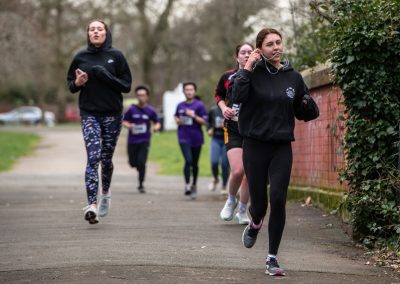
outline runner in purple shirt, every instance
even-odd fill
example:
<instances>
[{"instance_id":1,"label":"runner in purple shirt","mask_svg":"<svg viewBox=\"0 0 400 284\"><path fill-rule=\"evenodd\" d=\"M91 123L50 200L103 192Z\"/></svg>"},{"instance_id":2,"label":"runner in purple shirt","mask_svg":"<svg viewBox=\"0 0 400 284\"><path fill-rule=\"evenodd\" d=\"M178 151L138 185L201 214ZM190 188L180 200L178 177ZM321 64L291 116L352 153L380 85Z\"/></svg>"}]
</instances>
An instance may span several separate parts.
<instances>
[{"instance_id":1,"label":"runner in purple shirt","mask_svg":"<svg viewBox=\"0 0 400 284\"><path fill-rule=\"evenodd\" d=\"M129 129L128 138L128 149L129 163L132 167L137 169L139 176L138 175L139 182L138 189L140 193L146 193L143 184L145 177L146 164L150 142L151 134L151 122L154 122L154 130L157 131L160 129L160 122L156 111L154 108L147 104L150 92L147 86L138 86L135 90L135 94L138 100L138 105L132 105L125 114L123 120L123 125Z\"/></svg>"},{"instance_id":2,"label":"runner in purple shirt","mask_svg":"<svg viewBox=\"0 0 400 284\"><path fill-rule=\"evenodd\" d=\"M178 104L175 115L175 119L178 126L178 138L180 146L185 162L184 167L185 189L185 195L190 195L192 199L196 199L197 195L197 185L196 187L198 172L198 163L202 145L204 141L202 126L207 124L207 111L204 105L200 100L196 99L197 85L193 82L187 82L183 84L183 89L186 99L187 100ZM192 184L190 186L190 175L191 169L193 177Z\"/></svg>"}]
</instances>

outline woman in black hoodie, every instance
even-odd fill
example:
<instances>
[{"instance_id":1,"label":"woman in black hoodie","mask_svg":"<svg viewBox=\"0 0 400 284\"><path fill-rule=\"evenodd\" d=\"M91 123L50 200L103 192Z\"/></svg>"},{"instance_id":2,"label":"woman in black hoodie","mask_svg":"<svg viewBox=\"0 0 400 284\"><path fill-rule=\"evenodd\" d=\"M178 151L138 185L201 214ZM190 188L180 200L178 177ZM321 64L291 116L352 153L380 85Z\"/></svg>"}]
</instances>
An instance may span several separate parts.
<instances>
[{"instance_id":1,"label":"woman in black hoodie","mask_svg":"<svg viewBox=\"0 0 400 284\"><path fill-rule=\"evenodd\" d=\"M276 29L263 29L258 33L256 41L256 48L250 56L244 68L240 70L233 84L232 99L237 103L242 103L239 118L239 131L244 136L243 149L243 160L245 172L248 179L251 204L249 210L251 221L244 230L242 240L245 247L250 248L255 244L258 233L262 226L267 209L268 201L267 191L268 179L270 184L270 203L271 209L268 226L269 240L269 250L266 262L266 273L270 275L283 276L284 272L279 266L276 257L284 228L285 224L285 208L287 192L291 173L292 159L292 152L291 143L294 139L294 119L303 103L303 97L309 92L300 74L294 70L289 64L281 61L283 47L281 34Z\"/></svg>"},{"instance_id":2,"label":"woman in black hoodie","mask_svg":"<svg viewBox=\"0 0 400 284\"><path fill-rule=\"evenodd\" d=\"M111 200L111 194L109 190L113 171L112 157L121 130L123 105L122 104L122 92L126 93L130 91L132 81L131 74L127 61L119 50L112 48L112 39L111 34L105 22L101 20L92 20L87 27L87 35L88 47L76 54L69 68L67 78L70 91L74 93L80 91L79 100L81 123L87 154L87 162L85 178L88 202L88 206L84 208L84 218L91 224L98 224L98 216L103 217L107 215ZM97 202L98 185L99 183L98 168L101 161L101 169L102 191L99 202ZM100 204L98 209L96 203Z\"/></svg>"}]
</instances>

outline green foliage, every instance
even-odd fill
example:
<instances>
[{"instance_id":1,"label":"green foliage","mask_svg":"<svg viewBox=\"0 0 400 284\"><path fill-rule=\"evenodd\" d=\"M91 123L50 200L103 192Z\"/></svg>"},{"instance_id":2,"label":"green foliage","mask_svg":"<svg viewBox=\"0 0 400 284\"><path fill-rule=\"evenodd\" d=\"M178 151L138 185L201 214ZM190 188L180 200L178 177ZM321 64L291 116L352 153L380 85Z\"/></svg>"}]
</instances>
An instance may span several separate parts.
<instances>
[{"instance_id":1,"label":"green foliage","mask_svg":"<svg viewBox=\"0 0 400 284\"><path fill-rule=\"evenodd\" d=\"M297 70L303 70L314 66L319 63L323 63L328 60L330 50L331 50L329 34L330 34L330 24L323 20L313 17L311 17L310 21L302 25L296 32L297 33L296 37L288 39L288 44L296 51L289 55L292 66Z\"/></svg>"},{"instance_id":2,"label":"green foliage","mask_svg":"<svg viewBox=\"0 0 400 284\"><path fill-rule=\"evenodd\" d=\"M333 14L333 25L331 31L331 35L334 46L331 57L336 83L342 88L346 110L346 133L344 139L344 146L347 164L341 176L349 183L350 191L345 206L351 211L354 236L368 245L379 243L391 244L400 249L400 213L395 201L395 192L400 183L398 164L400 127L400 6L399 1L375 0L337 0L332 2Z\"/></svg>"},{"instance_id":3,"label":"green foliage","mask_svg":"<svg viewBox=\"0 0 400 284\"><path fill-rule=\"evenodd\" d=\"M40 139L38 135L26 133L2 132L0 132L0 172L5 171L11 169L12 165L22 156L29 154L30 152Z\"/></svg>"},{"instance_id":4,"label":"green foliage","mask_svg":"<svg viewBox=\"0 0 400 284\"><path fill-rule=\"evenodd\" d=\"M24 105L37 105L42 102L50 104L54 104L56 101L56 92L54 88L48 88L45 90L41 90L34 86L35 85L28 84L24 85L14 85L4 88L0 92L0 101L12 104L17 106Z\"/></svg>"}]
</instances>

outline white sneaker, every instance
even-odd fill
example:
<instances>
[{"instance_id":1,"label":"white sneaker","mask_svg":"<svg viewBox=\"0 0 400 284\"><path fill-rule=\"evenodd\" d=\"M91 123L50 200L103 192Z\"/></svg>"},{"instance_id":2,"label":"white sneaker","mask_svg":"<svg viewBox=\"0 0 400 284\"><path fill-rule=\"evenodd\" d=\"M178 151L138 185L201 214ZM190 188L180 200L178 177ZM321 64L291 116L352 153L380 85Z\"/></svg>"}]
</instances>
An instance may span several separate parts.
<instances>
[{"instance_id":1,"label":"white sneaker","mask_svg":"<svg viewBox=\"0 0 400 284\"><path fill-rule=\"evenodd\" d=\"M237 224L244 225L248 225L250 221L248 217L246 212L237 212L235 216L235 221L239 223Z\"/></svg>"},{"instance_id":2,"label":"white sneaker","mask_svg":"<svg viewBox=\"0 0 400 284\"><path fill-rule=\"evenodd\" d=\"M235 199L235 202L229 202L229 199L228 199L225 204L223 208L220 213L220 218L225 221L230 221L233 219L233 215L234 211L238 204L237 199Z\"/></svg>"},{"instance_id":3,"label":"white sneaker","mask_svg":"<svg viewBox=\"0 0 400 284\"><path fill-rule=\"evenodd\" d=\"M100 217L104 217L107 216L111 203L111 194L109 193L106 195L101 195L100 197L99 208L98 212Z\"/></svg>"},{"instance_id":4,"label":"white sneaker","mask_svg":"<svg viewBox=\"0 0 400 284\"><path fill-rule=\"evenodd\" d=\"M213 192L216 191L217 184L219 183L218 179L214 179L209 185L208 187L209 191Z\"/></svg>"},{"instance_id":5,"label":"white sneaker","mask_svg":"<svg viewBox=\"0 0 400 284\"><path fill-rule=\"evenodd\" d=\"M97 213L97 209L95 205L89 205L84 208L83 207L84 213L84 219L90 223L91 224L97 224L99 221Z\"/></svg>"},{"instance_id":6,"label":"white sneaker","mask_svg":"<svg viewBox=\"0 0 400 284\"><path fill-rule=\"evenodd\" d=\"M188 183L186 186L185 184L185 189L184 193L186 196L191 195L191 187Z\"/></svg>"}]
</instances>

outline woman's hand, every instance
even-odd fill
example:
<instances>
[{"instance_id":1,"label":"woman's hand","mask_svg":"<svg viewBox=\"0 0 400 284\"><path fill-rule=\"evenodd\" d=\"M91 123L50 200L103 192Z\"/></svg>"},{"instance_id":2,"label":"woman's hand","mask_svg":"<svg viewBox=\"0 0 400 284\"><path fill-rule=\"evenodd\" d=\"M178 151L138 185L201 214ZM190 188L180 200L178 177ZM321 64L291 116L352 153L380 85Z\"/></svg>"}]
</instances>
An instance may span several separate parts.
<instances>
[{"instance_id":1,"label":"woman's hand","mask_svg":"<svg viewBox=\"0 0 400 284\"><path fill-rule=\"evenodd\" d=\"M127 121L123 121L123 126L124 126L129 129L132 129L134 126L134 124Z\"/></svg>"},{"instance_id":2,"label":"woman's hand","mask_svg":"<svg viewBox=\"0 0 400 284\"><path fill-rule=\"evenodd\" d=\"M252 71L254 64L256 64L261 58L261 53L260 49L256 48L250 55L248 59L244 68L245 69L249 71Z\"/></svg>"},{"instance_id":3,"label":"woman's hand","mask_svg":"<svg viewBox=\"0 0 400 284\"><path fill-rule=\"evenodd\" d=\"M175 120L178 126L184 125L183 124L183 123L181 119L177 117L175 117Z\"/></svg>"},{"instance_id":4,"label":"woman's hand","mask_svg":"<svg viewBox=\"0 0 400 284\"><path fill-rule=\"evenodd\" d=\"M185 109L185 114L190 117L193 118L195 118L196 115L194 110L189 109Z\"/></svg>"},{"instance_id":5,"label":"woman's hand","mask_svg":"<svg viewBox=\"0 0 400 284\"><path fill-rule=\"evenodd\" d=\"M161 127L161 125L159 122L154 124L154 128L153 128L155 132L156 132L160 131Z\"/></svg>"},{"instance_id":6,"label":"woman's hand","mask_svg":"<svg viewBox=\"0 0 400 284\"><path fill-rule=\"evenodd\" d=\"M87 73L78 68L75 71L76 78L74 84L79 87L84 85L88 81L88 77Z\"/></svg>"},{"instance_id":7,"label":"woman's hand","mask_svg":"<svg viewBox=\"0 0 400 284\"><path fill-rule=\"evenodd\" d=\"M225 106L222 110L223 115L225 119L230 120L234 115L235 114L233 110L232 109L232 108Z\"/></svg>"}]
</instances>

